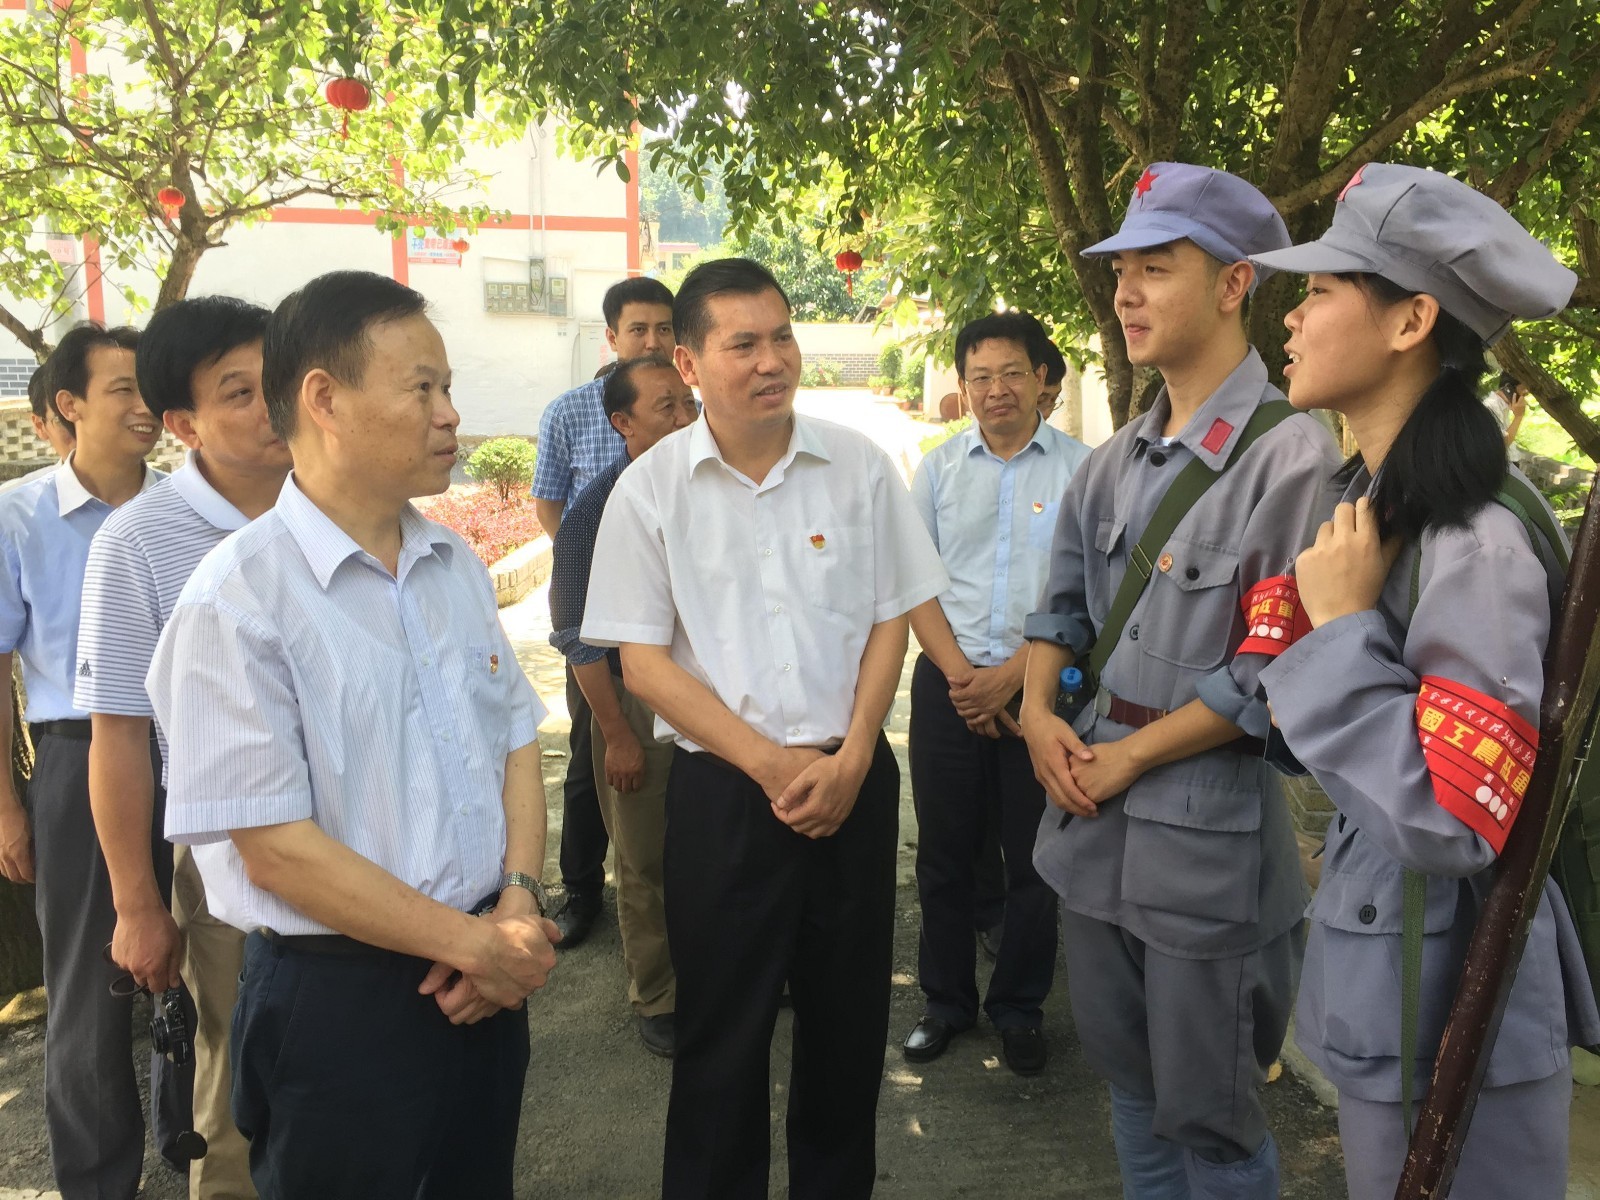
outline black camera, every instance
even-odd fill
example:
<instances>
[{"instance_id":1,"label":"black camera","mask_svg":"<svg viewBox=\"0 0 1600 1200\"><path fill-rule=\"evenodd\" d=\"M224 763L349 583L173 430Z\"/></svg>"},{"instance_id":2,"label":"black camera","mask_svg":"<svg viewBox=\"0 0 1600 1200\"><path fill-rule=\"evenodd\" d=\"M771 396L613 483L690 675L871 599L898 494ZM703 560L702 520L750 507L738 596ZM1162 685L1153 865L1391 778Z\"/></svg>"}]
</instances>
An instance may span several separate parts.
<instances>
[{"instance_id":1,"label":"black camera","mask_svg":"<svg viewBox=\"0 0 1600 1200\"><path fill-rule=\"evenodd\" d=\"M186 1016L180 989L167 989L158 997L152 997L151 1040L155 1051L181 1066L192 1062L194 1050L193 1037Z\"/></svg>"}]
</instances>

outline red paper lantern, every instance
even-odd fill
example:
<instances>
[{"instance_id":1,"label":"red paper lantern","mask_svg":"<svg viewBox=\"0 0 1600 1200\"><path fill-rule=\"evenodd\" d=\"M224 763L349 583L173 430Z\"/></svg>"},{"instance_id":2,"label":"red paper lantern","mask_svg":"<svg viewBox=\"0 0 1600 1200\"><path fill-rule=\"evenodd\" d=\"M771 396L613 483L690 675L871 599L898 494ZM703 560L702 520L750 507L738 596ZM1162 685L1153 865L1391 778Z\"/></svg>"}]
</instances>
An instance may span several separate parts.
<instances>
[{"instance_id":1,"label":"red paper lantern","mask_svg":"<svg viewBox=\"0 0 1600 1200\"><path fill-rule=\"evenodd\" d=\"M846 250L836 254L835 261L836 269L847 274L847 292L853 299L853 274L862 268L863 260L861 254L853 250Z\"/></svg>"},{"instance_id":2,"label":"red paper lantern","mask_svg":"<svg viewBox=\"0 0 1600 1200\"><path fill-rule=\"evenodd\" d=\"M449 243L451 247L458 255L458 268L463 264L465 254L470 247L470 243L467 239L458 237Z\"/></svg>"},{"instance_id":3,"label":"red paper lantern","mask_svg":"<svg viewBox=\"0 0 1600 1200\"><path fill-rule=\"evenodd\" d=\"M185 200L183 193L174 187L169 186L161 189L157 194L157 199L166 217L169 221L177 218L184 204Z\"/></svg>"},{"instance_id":4,"label":"red paper lantern","mask_svg":"<svg viewBox=\"0 0 1600 1200\"><path fill-rule=\"evenodd\" d=\"M344 112L341 130L341 138L347 138L349 113L364 111L371 103L371 93L366 84L359 80L347 77L332 80L325 86L324 95L329 103Z\"/></svg>"}]
</instances>

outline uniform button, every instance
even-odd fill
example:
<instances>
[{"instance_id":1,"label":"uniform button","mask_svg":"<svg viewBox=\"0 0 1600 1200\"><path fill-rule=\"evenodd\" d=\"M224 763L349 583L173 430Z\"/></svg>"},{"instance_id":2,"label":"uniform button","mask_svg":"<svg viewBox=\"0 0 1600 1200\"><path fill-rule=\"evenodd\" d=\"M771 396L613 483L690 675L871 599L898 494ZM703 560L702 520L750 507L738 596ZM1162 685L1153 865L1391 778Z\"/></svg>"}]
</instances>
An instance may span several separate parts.
<instances>
[{"instance_id":1,"label":"uniform button","mask_svg":"<svg viewBox=\"0 0 1600 1200\"><path fill-rule=\"evenodd\" d=\"M800 727L792 727L789 734L797 736L800 734Z\"/></svg>"},{"instance_id":2,"label":"uniform button","mask_svg":"<svg viewBox=\"0 0 1600 1200\"><path fill-rule=\"evenodd\" d=\"M786 673L792 669L792 664L785 663L782 668Z\"/></svg>"},{"instance_id":3,"label":"uniform button","mask_svg":"<svg viewBox=\"0 0 1600 1200\"><path fill-rule=\"evenodd\" d=\"M763 550L763 555L769 557L771 556L773 552L771 548L767 548Z\"/></svg>"},{"instance_id":4,"label":"uniform button","mask_svg":"<svg viewBox=\"0 0 1600 1200\"><path fill-rule=\"evenodd\" d=\"M431 659L428 655L421 658L421 663L424 667L431 666Z\"/></svg>"},{"instance_id":5,"label":"uniform button","mask_svg":"<svg viewBox=\"0 0 1600 1200\"><path fill-rule=\"evenodd\" d=\"M443 732L441 735L441 740L447 743L452 740L452 735L448 732Z\"/></svg>"},{"instance_id":6,"label":"uniform button","mask_svg":"<svg viewBox=\"0 0 1600 1200\"><path fill-rule=\"evenodd\" d=\"M784 607L780 604L774 606L773 611L775 614L782 613Z\"/></svg>"},{"instance_id":7,"label":"uniform button","mask_svg":"<svg viewBox=\"0 0 1600 1200\"><path fill-rule=\"evenodd\" d=\"M1167 459L1163 453L1158 451L1151 454L1149 460L1151 465L1158 468L1164 466Z\"/></svg>"},{"instance_id":8,"label":"uniform button","mask_svg":"<svg viewBox=\"0 0 1600 1200\"><path fill-rule=\"evenodd\" d=\"M1377 914L1376 907L1370 904L1366 904L1361 907L1358 914L1358 918L1361 924L1370 925L1375 921Z\"/></svg>"},{"instance_id":9,"label":"uniform button","mask_svg":"<svg viewBox=\"0 0 1600 1200\"><path fill-rule=\"evenodd\" d=\"M1199 574L1198 568L1191 566L1185 570L1185 576L1187 579L1192 581L1197 579Z\"/></svg>"},{"instance_id":10,"label":"uniform button","mask_svg":"<svg viewBox=\"0 0 1600 1200\"><path fill-rule=\"evenodd\" d=\"M1129 629L1129 636L1131 640L1137 640L1139 636L1139 626L1136 624Z\"/></svg>"}]
</instances>

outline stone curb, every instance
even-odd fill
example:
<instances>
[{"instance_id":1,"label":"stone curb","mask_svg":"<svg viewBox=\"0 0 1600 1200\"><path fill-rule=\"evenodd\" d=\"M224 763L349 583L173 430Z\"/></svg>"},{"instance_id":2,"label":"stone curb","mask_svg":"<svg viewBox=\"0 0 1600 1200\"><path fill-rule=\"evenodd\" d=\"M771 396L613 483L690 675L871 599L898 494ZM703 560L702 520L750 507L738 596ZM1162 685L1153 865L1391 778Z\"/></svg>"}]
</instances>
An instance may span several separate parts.
<instances>
[{"instance_id":1,"label":"stone curb","mask_svg":"<svg viewBox=\"0 0 1600 1200\"><path fill-rule=\"evenodd\" d=\"M541 534L536 540L514 550L489 568L498 606L504 608L519 601L549 577L552 558L552 542L549 536Z\"/></svg>"}]
</instances>

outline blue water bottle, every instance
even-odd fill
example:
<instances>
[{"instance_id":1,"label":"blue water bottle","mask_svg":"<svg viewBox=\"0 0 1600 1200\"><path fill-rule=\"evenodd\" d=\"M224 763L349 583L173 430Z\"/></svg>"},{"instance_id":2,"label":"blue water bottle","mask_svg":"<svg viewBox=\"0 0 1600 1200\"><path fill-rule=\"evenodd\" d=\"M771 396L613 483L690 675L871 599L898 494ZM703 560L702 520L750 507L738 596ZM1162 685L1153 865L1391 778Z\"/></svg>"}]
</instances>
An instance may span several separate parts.
<instances>
[{"instance_id":1,"label":"blue water bottle","mask_svg":"<svg viewBox=\"0 0 1600 1200\"><path fill-rule=\"evenodd\" d=\"M1059 691L1055 706L1055 713L1069 724L1073 723L1086 704L1088 698L1085 692L1085 678L1083 673L1078 667L1065 667L1059 674Z\"/></svg>"}]
</instances>

